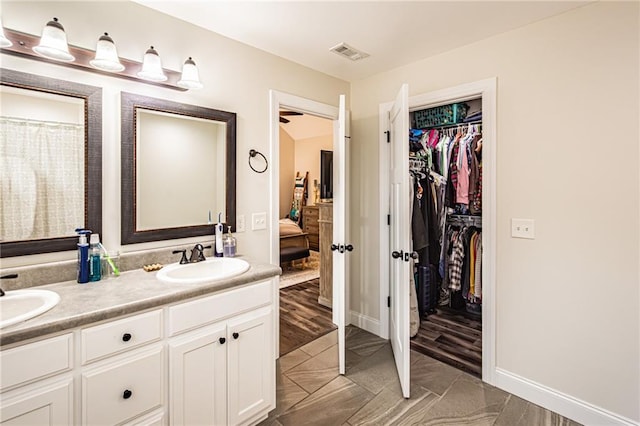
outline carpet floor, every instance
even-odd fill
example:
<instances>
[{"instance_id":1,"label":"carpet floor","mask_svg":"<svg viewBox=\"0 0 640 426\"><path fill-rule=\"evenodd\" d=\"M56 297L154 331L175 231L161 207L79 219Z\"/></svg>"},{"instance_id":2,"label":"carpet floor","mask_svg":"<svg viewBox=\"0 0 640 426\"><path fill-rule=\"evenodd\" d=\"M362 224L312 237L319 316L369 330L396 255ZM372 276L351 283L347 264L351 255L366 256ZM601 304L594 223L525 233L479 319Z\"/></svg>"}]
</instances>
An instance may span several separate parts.
<instances>
[{"instance_id":1,"label":"carpet floor","mask_svg":"<svg viewBox=\"0 0 640 426\"><path fill-rule=\"evenodd\" d=\"M286 354L330 332L336 328L332 321L332 310L318 303L319 279L316 278L302 283L293 285L280 289L280 356Z\"/></svg>"},{"instance_id":2,"label":"carpet floor","mask_svg":"<svg viewBox=\"0 0 640 426\"><path fill-rule=\"evenodd\" d=\"M299 260L281 265L283 271L280 277L280 289L314 279L320 277L320 259L319 252L315 251L310 251L310 255L305 262Z\"/></svg>"}]
</instances>

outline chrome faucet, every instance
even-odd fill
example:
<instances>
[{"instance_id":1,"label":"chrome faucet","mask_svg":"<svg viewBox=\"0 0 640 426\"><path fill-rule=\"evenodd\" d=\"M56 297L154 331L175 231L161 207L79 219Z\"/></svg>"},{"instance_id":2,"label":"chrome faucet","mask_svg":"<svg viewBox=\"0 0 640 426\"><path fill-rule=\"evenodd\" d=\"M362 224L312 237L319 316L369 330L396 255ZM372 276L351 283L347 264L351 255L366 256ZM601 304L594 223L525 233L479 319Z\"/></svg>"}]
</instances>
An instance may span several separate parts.
<instances>
[{"instance_id":1,"label":"chrome faucet","mask_svg":"<svg viewBox=\"0 0 640 426\"><path fill-rule=\"evenodd\" d=\"M210 245L205 247L204 248L202 244L196 244L192 250L191 251L191 255L189 261L190 263L194 263L202 261L205 261L206 259L204 255L204 249L209 249L213 246Z\"/></svg>"}]
</instances>

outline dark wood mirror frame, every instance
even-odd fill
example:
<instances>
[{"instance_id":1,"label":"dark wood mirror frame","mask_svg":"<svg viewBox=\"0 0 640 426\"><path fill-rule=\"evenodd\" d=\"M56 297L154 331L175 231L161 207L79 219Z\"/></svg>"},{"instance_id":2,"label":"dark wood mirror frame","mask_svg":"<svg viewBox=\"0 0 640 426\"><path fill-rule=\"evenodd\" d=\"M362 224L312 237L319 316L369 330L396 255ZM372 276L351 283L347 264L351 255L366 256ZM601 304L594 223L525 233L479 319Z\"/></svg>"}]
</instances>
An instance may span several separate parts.
<instances>
[{"instance_id":1,"label":"dark wood mirror frame","mask_svg":"<svg viewBox=\"0 0 640 426\"><path fill-rule=\"evenodd\" d=\"M85 223L77 225L100 234L102 226L102 88L61 80L5 69L0 69L0 84L24 89L79 98L84 100L85 150L84 175L85 179L84 192L84 200L85 208L84 217ZM0 243L0 258L72 250L76 249L77 237L73 235L75 230L69 229L69 237L16 241L9 241Z\"/></svg>"},{"instance_id":2,"label":"dark wood mirror frame","mask_svg":"<svg viewBox=\"0 0 640 426\"><path fill-rule=\"evenodd\" d=\"M226 169L225 192L225 214L226 218L225 233L229 225L235 230L236 220L236 114L232 113L198 106L190 105L123 92L121 96L121 203L121 245L208 235L214 235L214 225L203 225L165 228L139 231L136 224L136 136L137 108L221 122L226 124Z\"/></svg>"}]
</instances>

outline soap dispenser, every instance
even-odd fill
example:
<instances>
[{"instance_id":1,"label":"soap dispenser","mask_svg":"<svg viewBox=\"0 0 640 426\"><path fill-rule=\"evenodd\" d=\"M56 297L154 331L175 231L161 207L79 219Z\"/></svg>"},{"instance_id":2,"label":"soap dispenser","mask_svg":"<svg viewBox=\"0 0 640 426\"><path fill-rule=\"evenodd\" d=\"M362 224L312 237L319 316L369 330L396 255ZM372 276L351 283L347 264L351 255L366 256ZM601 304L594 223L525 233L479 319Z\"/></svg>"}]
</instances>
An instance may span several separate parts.
<instances>
[{"instance_id":1,"label":"soap dispenser","mask_svg":"<svg viewBox=\"0 0 640 426\"><path fill-rule=\"evenodd\" d=\"M224 239L223 243L224 249L224 257L235 257L236 253L236 238L233 237L231 233L231 226L229 226L228 231L228 233Z\"/></svg>"},{"instance_id":2,"label":"soap dispenser","mask_svg":"<svg viewBox=\"0 0 640 426\"><path fill-rule=\"evenodd\" d=\"M89 245L87 242L87 234L91 234L91 231L83 229L76 229L75 232L79 234L79 241L77 245L77 282L83 284L89 282Z\"/></svg>"},{"instance_id":3,"label":"soap dispenser","mask_svg":"<svg viewBox=\"0 0 640 426\"><path fill-rule=\"evenodd\" d=\"M102 265L101 258L101 254L99 234L95 233L90 236L89 263L89 280L93 282L101 280Z\"/></svg>"}]
</instances>

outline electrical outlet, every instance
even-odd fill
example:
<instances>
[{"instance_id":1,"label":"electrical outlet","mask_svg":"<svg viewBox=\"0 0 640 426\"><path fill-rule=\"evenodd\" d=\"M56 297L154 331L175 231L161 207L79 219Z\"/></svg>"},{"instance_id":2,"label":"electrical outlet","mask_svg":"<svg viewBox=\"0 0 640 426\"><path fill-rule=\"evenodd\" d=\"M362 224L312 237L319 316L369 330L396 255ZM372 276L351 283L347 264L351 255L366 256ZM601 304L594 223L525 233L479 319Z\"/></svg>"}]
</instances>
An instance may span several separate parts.
<instances>
[{"instance_id":1,"label":"electrical outlet","mask_svg":"<svg viewBox=\"0 0 640 426\"><path fill-rule=\"evenodd\" d=\"M238 215L236 219L236 227L235 231L239 233L240 232L245 232L245 216L243 215Z\"/></svg>"},{"instance_id":2,"label":"electrical outlet","mask_svg":"<svg viewBox=\"0 0 640 426\"><path fill-rule=\"evenodd\" d=\"M511 223L511 236L514 238L535 239L535 234L534 219L518 219L512 218Z\"/></svg>"},{"instance_id":3,"label":"electrical outlet","mask_svg":"<svg viewBox=\"0 0 640 426\"><path fill-rule=\"evenodd\" d=\"M262 212L260 213L256 213L252 214L252 230L257 230L266 229L266 212Z\"/></svg>"}]
</instances>

